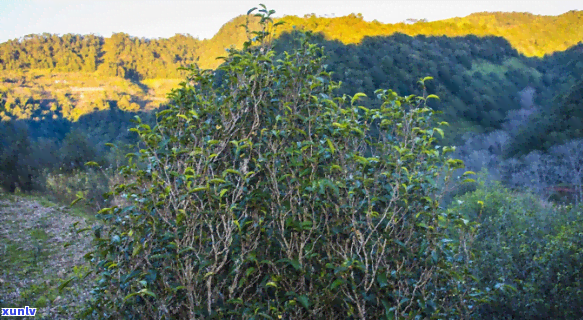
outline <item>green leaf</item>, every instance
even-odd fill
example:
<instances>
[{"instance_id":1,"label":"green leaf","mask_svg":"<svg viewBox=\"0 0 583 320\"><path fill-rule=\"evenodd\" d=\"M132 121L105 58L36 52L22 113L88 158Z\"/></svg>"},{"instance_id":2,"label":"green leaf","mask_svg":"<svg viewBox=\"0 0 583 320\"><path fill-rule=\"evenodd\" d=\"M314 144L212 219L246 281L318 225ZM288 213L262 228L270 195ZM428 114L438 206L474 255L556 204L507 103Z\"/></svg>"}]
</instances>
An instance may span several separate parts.
<instances>
[{"instance_id":1,"label":"green leaf","mask_svg":"<svg viewBox=\"0 0 583 320\"><path fill-rule=\"evenodd\" d=\"M518 292L518 290L513 286L508 284L504 284L504 288L505 288L509 289L514 292Z\"/></svg>"},{"instance_id":2,"label":"green leaf","mask_svg":"<svg viewBox=\"0 0 583 320\"><path fill-rule=\"evenodd\" d=\"M143 248L141 244L139 243L135 246L134 247L132 253L132 257L136 256L137 254L141 252Z\"/></svg>"},{"instance_id":3,"label":"green leaf","mask_svg":"<svg viewBox=\"0 0 583 320\"><path fill-rule=\"evenodd\" d=\"M190 192L195 192L207 190L209 188L206 186L202 187L198 187L191 190Z\"/></svg>"},{"instance_id":4,"label":"green leaf","mask_svg":"<svg viewBox=\"0 0 583 320\"><path fill-rule=\"evenodd\" d=\"M139 291L140 294L144 294L150 296L154 298L156 298L156 295L152 292L145 288Z\"/></svg>"},{"instance_id":5,"label":"green leaf","mask_svg":"<svg viewBox=\"0 0 583 320\"><path fill-rule=\"evenodd\" d=\"M72 206L79 202L80 201L85 199L82 197L80 197L71 202L70 206Z\"/></svg>"},{"instance_id":6,"label":"green leaf","mask_svg":"<svg viewBox=\"0 0 583 320\"><path fill-rule=\"evenodd\" d=\"M130 298L139 294L140 293L134 292L136 293L132 293L128 295L123 299L123 303L124 303Z\"/></svg>"},{"instance_id":7,"label":"green leaf","mask_svg":"<svg viewBox=\"0 0 583 320\"><path fill-rule=\"evenodd\" d=\"M298 260L293 260L285 258L283 259L281 259L277 262L287 262L294 267L295 270L301 270L301 266Z\"/></svg>"},{"instance_id":8,"label":"green leaf","mask_svg":"<svg viewBox=\"0 0 583 320\"><path fill-rule=\"evenodd\" d=\"M310 305L308 297L306 295L302 295L297 298L297 299L300 303L305 309L309 310Z\"/></svg>"},{"instance_id":9,"label":"green leaf","mask_svg":"<svg viewBox=\"0 0 583 320\"><path fill-rule=\"evenodd\" d=\"M363 97L367 97L366 94L359 92L360 93L356 93L352 98L351 101L351 105L354 105L354 101L355 103L359 98Z\"/></svg>"},{"instance_id":10,"label":"green leaf","mask_svg":"<svg viewBox=\"0 0 583 320\"><path fill-rule=\"evenodd\" d=\"M257 10L257 7L255 7L251 8L249 11L248 9L247 15L250 15L253 11Z\"/></svg>"},{"instance_id":11,"label":"green leaf","mask_svg":"<svg viewBox=\"0 0 583 320\"><path fill-rule=\"evenodd\" d=\"M174 111L170 109L168 109L157 113L157 117L160 117L165 116L165 115L170 113Z\"/></svg>"},{"instance_id":12,"label":"green leaf","mask_svg":"<svg viewBox=\"0 0 583 320\"><path fill-rule=\"evenodd\" d=\"M185 214L184 210L180 210L183 212L179 212L176 217L176 225L179 226L183 223L181 222L184 221L186 215Z\"/></svg>"},{"instance_id":13,"label":"green leaf","mask_svg":"<svg viewBox=\"0 0 583 320\"><path fill-rule=\"evenodd\" d=\"M385 315L387 320L393 320L394 318L394 314L393 312L395 308L387 301L385 300L381 300L382 303L385 309Z\"/></svg>"},{"instance_id":14,"label":"green leaf","mask_svg":"<svg viewBox=\"0 0 583 320\"><path fill-rule=\"evenodd\" d=\"M224 178L227 174L228 173L235 174L241 176L242 176L242 173L236 170L232 169L227 169L223 171L222 175Z\"/></svg>"},{"instance_id":15,"label":"green leaf","mask_svg":"<svg viewBox=\"0 0 583 320\"><path fill-rule=\"evenodd\" d=\"M83 228L76 231L77 234L79 234L83 232L91 230L91 228L89 227L85 227L87 228Z\"/></svg>"},{"instance_id":16,"label":"green leaf","mask_svg":"<svg viewBox=\"0 0 583 320\"><path fill-rule=\"evenodd\" d=\"M175 292L179 291L180 290L185 290L186 288L186 286L176 286L178 287L174 287L171 289Z\"/></svg>"},{"instance_id":17,"label":"green leaf","mask_svg":"<svg viewBox=\"0 0 583 320\"><path fill-rule=\"evenodd\" d=\"M245 276L248 276L256 270L256 268L255 267L251 267L247 269L245 274L247 275Z\"/></svg>"},{"instance_id":18,"label":"green leaf","mask_svg":"<svg viewBox=\"0 0 583 320\"><path fill-rule=\"evenodd\" d=\"M86 162L85 165L88 166L92 166L97 167L100 165L96 162L92 161L88 162Z\"/></svg>"},{"instance_id":19,"label":"green leaf","mask_svg":"<svg viewBox=\"0 0 583 320\"><path fill-rule=\"evenodd\" d=\"M58 288L59 293L61 293L63 289L71 283L76 277L71 277L73 278L70 278L59 285Z\"/></svg>"},{"instance_id":20,"label":"green leaf","mask_svg":"<svg viewBox=\"0 0 583 320\"><path fill-rule=\"evenodd\" d=\"M388 284L387 277L385 273L383 272L377 274L377 280L379 284L380 288L383 288L387 286Z\"/></svg>"},{"instance_id":21,"label":"green leaf","mask_svg":"<svg viewBox=\"0 0 583 320\"><path fill-rule=\"evenodd\" d=\"M227 303L242 305L243 305L243 300L240 298L234 298L236 299L231 299L227 300Z\"/></svg>"},{"instance_id":22,"label":"green leaf","mask_svg":"<svg viewBox=\"0 0 583 320\"><path fill-rule=\"evenodd\" d=\"M344 279L336 279L332 284L330 287L331 290L333 290L337 288L337 287L341 285L345 282Z\"/></svg>"},{"instance_id":23,"label":"green leaf","mask_svg":"<svg viewBox=\"0 0 583 320\"><path fill-rule=\"evenodd\" d=\"M335 149L333 144L330 139L326 139L328 146L331 151L332 154L334 154L336 149Z\"/></svg>"}]
</instances>

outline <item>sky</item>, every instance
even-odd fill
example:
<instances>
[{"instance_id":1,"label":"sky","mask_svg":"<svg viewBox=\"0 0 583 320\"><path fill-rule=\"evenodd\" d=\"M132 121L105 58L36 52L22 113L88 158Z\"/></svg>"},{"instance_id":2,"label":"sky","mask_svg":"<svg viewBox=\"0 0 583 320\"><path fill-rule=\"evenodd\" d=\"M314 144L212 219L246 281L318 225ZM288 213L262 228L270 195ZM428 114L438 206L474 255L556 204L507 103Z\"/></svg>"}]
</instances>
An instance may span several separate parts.
<instances>
[{"instance_id":1,"label":"sky","mask_svg":"<svg viewBox=\"0 0 583 320\"><path fill-rule=\"evenodd\" d=\"M469 1L465 0L399 1L388 0L382 1L282 0L240 0L234 1L208 0L204 1L198 0L100 0L0 0L0 42L23 37L29 34L49 33L64 34L68 33L83 34L95 34L108 37L115 32L124 32L133 36L151 38L170 37L178 33L191 35L201 39L210 38L228 21L261 3L276 11L276 16L291 15L303 16L314 12L317 16L343 16L352 13L361 13L366 21L377 20L384 23L399 23L409 18L433 21L455 17L462 17L472 13L485 11L526 12L542 15L558 15L573 10L583 10L583 0L573 1Z\"/></svg>"}]
</instances>

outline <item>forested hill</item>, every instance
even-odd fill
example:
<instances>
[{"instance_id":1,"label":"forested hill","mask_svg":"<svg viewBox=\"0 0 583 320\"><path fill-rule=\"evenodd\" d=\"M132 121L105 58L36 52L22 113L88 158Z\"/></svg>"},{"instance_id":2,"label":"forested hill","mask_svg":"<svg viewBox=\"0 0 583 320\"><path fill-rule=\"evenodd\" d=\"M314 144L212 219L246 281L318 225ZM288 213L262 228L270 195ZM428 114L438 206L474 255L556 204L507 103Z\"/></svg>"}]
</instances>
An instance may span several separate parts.
<instances>
[{"instance_id":1,"label":"forested hill","mask_svg":"<svg viewBox=\"0 0 583 320\"><path fill-rule=\"evenodd\" d=\"M92 35L80 35L70 34L59 36L50 34L30 35L0 44L0 70L47 69L58 71L69 71L98 72L103 75L140 79L155 78L175 78L179 76L176 68L197 61L202 68L216 68L220 62L215 59L224 53L224 49L231 46L240 47L246 39L244 29L239 26L245 22L246 16L239 16L226 23L212 39L200 40L188 35L179 34L167 39L148 39L132 37L124 33L118 33L109 38ZM518 52L528 56L542 56L558 51L563 51L583 40L583 11L571 11L558 16L543 16L526 13L477 13L464 17L431 22L384 24L376 21L366 22L360 14L334 18L317 17L311 14L304 17L286 16L278 20L285 22L278 30L280 34L293 28L304 29L322 33L327 40L338 40L345 44L359 44L366 36L387 36L397 33L401 33L413 36L419 35L456 37L468 35L504 37Z\"/></svg>"},{"instance_id":2,"label":"forested hill","mask_svg":"<svg viewBox=\"0 0 583 320\"><path fill-rule=\"evenodd\" d=\"M360 15L331 18L285 16L278 32L275 48L278 53L292 48L294 41L293 27L317 31L315 41L324 46L328 68L334 80L343 82L340 93L352 94L363 92L372 97L374 88L390 88L402 95L419 94L418 79L430 75L435 79L428 83L428 91L441 97L440 101L433 100L429 106L443 112L441 118L451 124L446 136L456 145L463 134L491 132L506 127L512 134L521 136L513 150L517 153L528 153L531 149L583 136L569 121L557 122L546 130L554 134L541 136L545 143L533 143L524 140L530 131L537 132L537 115L543 119L562 118L563 102L557 96L567 94L573 85L583 77L583 11L572 11L559 16L542 16L520 13L483 13L441 21L392 24L365 22ZM142 39L119 33L107 38L91 35L33 35L0 44L0 117L1 121L24 120L32 136L61 140L73 127L87 133L95 143L101 144L126 139L128 120L134 112L157 109L167 102L165 95L180 82L184 75L177 68L197 61L201 67L215 67L220 61L215 58L224 54L225 47L241 45L246 38L244 28L239 27L248 17L241 15L224 25L211 40L199 40L187 35L179 35L166 39ZM257 21L252 21L251 28L257 28ZM364 100L364 104L374 104L373 100ZM516 116L535 113L533 117ZM541 57L528 56L545 54Z\"/></svg>"},{"instance_id":3,"label":"forested hill","mask_svg":"<svg viewBox=\"0 0 583 320\"><path fill-rule=\"evenodd\" d=\"M384 36L396 33L401 33L413 36L419 35L456 37L469 35L486 36L497 36L505 38L518 52L528 56L536 56L540 57L558 51L563 51L583 40L583 11L571 11L558 16L546 16L523 13L511 12L475 13L465 17L449 19L431 22L418 21L413 24L400 23L396 24L383 24L375 21L371 22L363 21L362 16L354 15L337 18L319 18L312 16L301 18L291 16L283 18L287 29L294 25L318 32L323 32L328 39L340 40L344 43L360 43L365 36Z\"/></svg>"}]
</instances>

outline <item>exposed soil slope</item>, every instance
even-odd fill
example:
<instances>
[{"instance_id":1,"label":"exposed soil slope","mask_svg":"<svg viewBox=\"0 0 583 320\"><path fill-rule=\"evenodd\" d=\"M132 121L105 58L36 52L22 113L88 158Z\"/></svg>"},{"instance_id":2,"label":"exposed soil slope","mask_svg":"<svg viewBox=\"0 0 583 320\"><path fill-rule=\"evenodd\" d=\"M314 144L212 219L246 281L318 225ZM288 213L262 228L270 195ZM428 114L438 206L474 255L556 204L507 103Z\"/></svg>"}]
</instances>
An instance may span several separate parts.
<instances>
[{"instance_id":1,"label":"exposed soil slope","mask_svg":"<svg viewBox=\"0 0 583 320\"><path fill-rule=\"evenodd\" d=\"M90 239L85 233L77 234L77 230L88 226L88 221L79 211L57 206L49 201L36 197L7 195L0 193L0 307L38 307L36 319L71 319L84 300L88 298L88 279L71 281L63 290L59 291L59 286L66 280L76 276L80 278L88 271L83 256L88 251Z\"/></svg>"}]
</instances>

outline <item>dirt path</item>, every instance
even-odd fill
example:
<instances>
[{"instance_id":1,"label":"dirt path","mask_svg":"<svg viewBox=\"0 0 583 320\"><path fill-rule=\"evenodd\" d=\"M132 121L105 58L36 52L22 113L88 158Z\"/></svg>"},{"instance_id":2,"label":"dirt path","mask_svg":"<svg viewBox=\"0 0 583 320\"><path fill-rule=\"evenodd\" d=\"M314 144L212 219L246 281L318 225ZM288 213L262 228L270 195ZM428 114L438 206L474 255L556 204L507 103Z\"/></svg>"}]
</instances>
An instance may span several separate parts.
<instances>
[{"instance_id":1,"label":"dirt path","mask_svg":"<svg viewBox=\"0 0 583 320\"><path fill-rule=\"evenodd\" d=\"M0 307L38 307L36 319L73 319L73 315L88 297L91 276L82 281L73 281L59 293L58 288L64 281L74 276L81 277L89 270L83 257L89 250L90 233L78 233L74 231L88 226L88 220L77 210L71 210L65 207L58 206L40 197L14 196L0 193Z\"/></svg>"}]
</instances>

